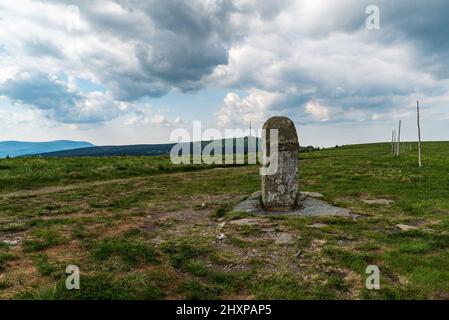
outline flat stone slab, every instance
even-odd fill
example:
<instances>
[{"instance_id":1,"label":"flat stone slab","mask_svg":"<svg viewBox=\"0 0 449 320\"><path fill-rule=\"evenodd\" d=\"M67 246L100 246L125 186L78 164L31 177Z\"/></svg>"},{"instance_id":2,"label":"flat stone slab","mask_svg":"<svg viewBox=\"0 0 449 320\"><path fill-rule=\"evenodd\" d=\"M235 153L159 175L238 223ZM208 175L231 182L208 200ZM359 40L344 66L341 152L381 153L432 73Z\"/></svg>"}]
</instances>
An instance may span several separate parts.
<instances>
[{"instance_id":1,"label":"flat stone slab","mask_svg":"<svg viewBox=\"0 0 449 320\"><path fill-rule=\"evenodd\" d=\"M323 198L324 196L324 195L318 192L304 192L304 191L300 193L303 195L304 195L315 198Z\"/></svg>"},{"instance_id":2,"label":"flat stone slab","mask_svg":"<svg viewBox=\"0 0 449 320\"><path fill-rule=\"evenodd\" d=\"M2 240L3 243L10 246L15 246L19 244L20 242L20 240L8 240L4 239L6 240Z\"/></svg>"},{"instance_id":3,"label":"flat stone slab","mask_svg":"<svg viewBox=\"0 0 449 320\"><path fill-rule=\"evenodd\" d=\"M319 223L315 223L311 225L309 225L306 227L313 228L323 228L328 226L327 224Z\"/></svg>"},{"instance_id":4,"label":"flat stone slab","mask_svg":"<svg viewBox=\"0 0 449 320\"><path fill-rule=\"evenodd\" d=\"M259 225L264 220L257 218L241 218L243 219L234 220L230 222L230 224L242 226L250 226Z\"/></svg>"},{"instance_id":5,"label":"flat stone slab","mask_svg":"<svg viewBox=\"0 0 449 320\"><path fill-rule=\"evenodd\" d=\"M388 199L371 199L369 200L362 200L364 203L369 204L373 204L388 205L394 203L394 200Z\"/></svg>"},{"instance_id":6,"label":"flat stone slab","mask_svg":"<svg viewBox=\"0 0 449 320\"><path fill-rule=\"evenodd\" d=\"M233 211L246 212L252 213L252 212L256 213L261 211L261 207L260 202L261 192L257 191L241 202L236 205L233 209Z\"/></svg>"},{"instance_id":7,"label":"flat stone slab","mask_svg":"<svg viewBox=\"0 0 449 320\"><path fill-rule=\"evenodd\" d=\"M232 210L235 211L271 215L276 215L280 214L287 215L310 216L337 216L352 217L349 209L333 206L324 201L312 197L300 192L298 196L298 209L289 211L266 211L261 206L261 193L259 190L248 197L248 198L236 205Z\"/></svg>"},{"instance_id":8,"label":"flat stone slab","mask_svg":"<svg viewBox=\"0 0 449 320\"><path fill-rule=\"evenodd\" d=\"M281 233L277 235L275 239L275 244L280 245L289 245L294 243L294 238L291 234L287 233Z\"/></svg>"},{"instance_id":9,"label":"flat stone slab","mask_svg":"<svg viewBox=\"0 0 449 320\"><path fill-rule=\"evenodd\" d=\"M397 224L396 227L397 227L403 231L418 230L419 228L412 226L404 224Z\"/></svg>"}]
</instances>

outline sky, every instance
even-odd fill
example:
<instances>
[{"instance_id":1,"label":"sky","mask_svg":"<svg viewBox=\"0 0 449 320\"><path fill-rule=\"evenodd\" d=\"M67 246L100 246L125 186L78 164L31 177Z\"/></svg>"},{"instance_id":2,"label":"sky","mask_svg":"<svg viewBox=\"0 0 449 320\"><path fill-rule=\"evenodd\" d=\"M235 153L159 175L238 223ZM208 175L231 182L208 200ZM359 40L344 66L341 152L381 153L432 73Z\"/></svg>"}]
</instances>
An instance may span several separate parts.
<instances>
[{"instance_id":1,"label":"sky","mask_svg":"<svg viewBox=\"0 0 449 320\"><path fill-rule=\"evenodd\" d=\"M423 140L449 140L449 2L444 0L398 0L392 1L332 0L200 0L179 1L175 0L95 0L75 1L1 0L0 8L0 140L46 141L64 139L88 141L98 145L109 145L170 142L170 134L181 127L191 131L193 121L201 121L203 129L214 128L222 131L226 128L260 128L269 117L279 115L290 117L296 125L301 145L328 146L391 140L391 133L402 119L402 140L416 140L416 99L420 100L422 136ZM368 5L376 5L379 14L369 9Z\"/></svg>"}]
</instances>

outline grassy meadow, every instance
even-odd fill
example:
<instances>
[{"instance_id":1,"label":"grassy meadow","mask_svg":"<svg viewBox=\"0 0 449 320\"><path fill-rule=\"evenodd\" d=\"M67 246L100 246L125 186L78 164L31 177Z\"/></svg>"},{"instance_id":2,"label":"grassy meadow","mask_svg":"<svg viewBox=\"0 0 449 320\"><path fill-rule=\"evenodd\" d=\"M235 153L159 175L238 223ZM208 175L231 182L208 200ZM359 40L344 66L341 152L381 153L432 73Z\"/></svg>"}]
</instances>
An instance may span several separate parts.
<instances>
[{"instance_id":1,"label":"grassy meadow","mask_svg":"<svg viewBox=\"0 0 449 320\"><path fill-rule=\"evenodd\" d=\"M449 142L426 142L423 146L423 168L418 168L416 144L403 143L403 152L399 158L390 155L390 144L353 145L300 154L300 189L322 193L327 202L350 209L355 216L351 218L334 217L255 216L231 210L234 205L261 187L257 165L218 166L172 165L167 157L53 158L24 158L0 159L0 299L335 299L449 299ZM68 291L65 287L66 268L70 264L79 266L81 273L81 289ZM380 290L365 289L366 267L373 264L380 267ZM392 199L392 204L368 204L363 200ZM405 224L416 228L403 232L396 224ZM278 240L286 237L293 240L287 244Z\"/></svg>"}]
</instances>

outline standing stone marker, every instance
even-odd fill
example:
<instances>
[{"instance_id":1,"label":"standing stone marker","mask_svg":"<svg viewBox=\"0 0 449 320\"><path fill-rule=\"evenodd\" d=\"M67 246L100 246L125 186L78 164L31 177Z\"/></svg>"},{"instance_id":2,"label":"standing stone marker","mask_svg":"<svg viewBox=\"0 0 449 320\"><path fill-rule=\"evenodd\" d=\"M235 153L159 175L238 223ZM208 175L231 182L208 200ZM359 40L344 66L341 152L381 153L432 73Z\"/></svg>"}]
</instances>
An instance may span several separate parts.
<instances>
[{"instance_id":1,"label":"standing stone marker","mask_svg":"<svg viewBox=\"0 0 449 320\"><path fill-rule=\"evenodd\" d=\"M292 121L285 117L272 117L264 124L262 132L262 166L260 169L262 184L262 190L254 193L234 207L234 211L238 211L263 214L282 214L304 216L330 216L351 217L356 218L356 215L352 215L350 209L335 207L317 198L323 197L322 194L315 192L298 192L299 187L298 180L299 161L298 158L299 146L298 139L295 127ZM285 241L286 243L290 241L289 239L278 239L277 243ZM249 224L242 219L235 223ZM255 218L251 223L257 224L260 219Z\"/></svg>"},{"instance_id":2,"label":"standing stone marker","mask_svg":"<svg viewBox=\"0 0 449 320\"><path fill-rule=\"evenodd\" d=\"M284 211L297 209L297 198L299 186L298 181L298 177L299 163L298 159L299 145L296 129L292 121L286 117L272 117L266 121L263 127L262 144L262 149L264 160L261 170L262 190L262 205L265 210L272 211ZM266 170L271 166L277 168L274 171ZM275 135L273 129L277 131L277 140L276 142ZM271 162L277 161L277 166Z\"/></svg>"}]
</instances>

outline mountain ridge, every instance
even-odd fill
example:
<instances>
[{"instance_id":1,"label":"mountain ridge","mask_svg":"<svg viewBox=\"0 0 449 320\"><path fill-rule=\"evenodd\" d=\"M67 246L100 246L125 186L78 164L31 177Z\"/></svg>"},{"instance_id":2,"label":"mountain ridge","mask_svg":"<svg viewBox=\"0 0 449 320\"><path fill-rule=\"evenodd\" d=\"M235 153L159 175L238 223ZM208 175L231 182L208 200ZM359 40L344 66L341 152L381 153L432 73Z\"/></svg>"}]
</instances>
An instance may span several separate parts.
<instances>
[{"instance_id":1,"label":"mountain ridge","mask_svg":"<svg viewBox=\"0 0 449 320\"><path fill-rule=\"evenodd\" d=\"M68 150L86 147L95 147L95 145L89 142L84 141L66 140L57 140L38 142L29 141L9 140L0 141L0 158L21 156L38 154L59 151Z\"/></svg>"},{"instance_id":2,"label":"mountain ridge","mask_svg":"<svg viewBox=\"0 0 449 320\"><path fill-rule=\"evenodd\" d=\"M161 144L148 144L120 145L98 146L59 151L39 154L36 156L49 157L97 157L120 156L148 156L169 155L173 146L177 143L165 143ZM213 142L217 143L222 142L227 139L221 139L223 140L206 141L202 141L202 148ZM235 142L240 139L244 139L244 152L247 153L247 147L248 137L242 138L234 138ZM314 149L313 145L305 147L300 146L300 151L309 151ZM261 138L251 137L249 138L256 140L257 151L260 147ZM186 142L189 146L190 150L192 150L192 142ZM236 146L233 142L233 152L236 152ZM226 151L223 144L223 155Z\"/></svg>"}]
</instances>

